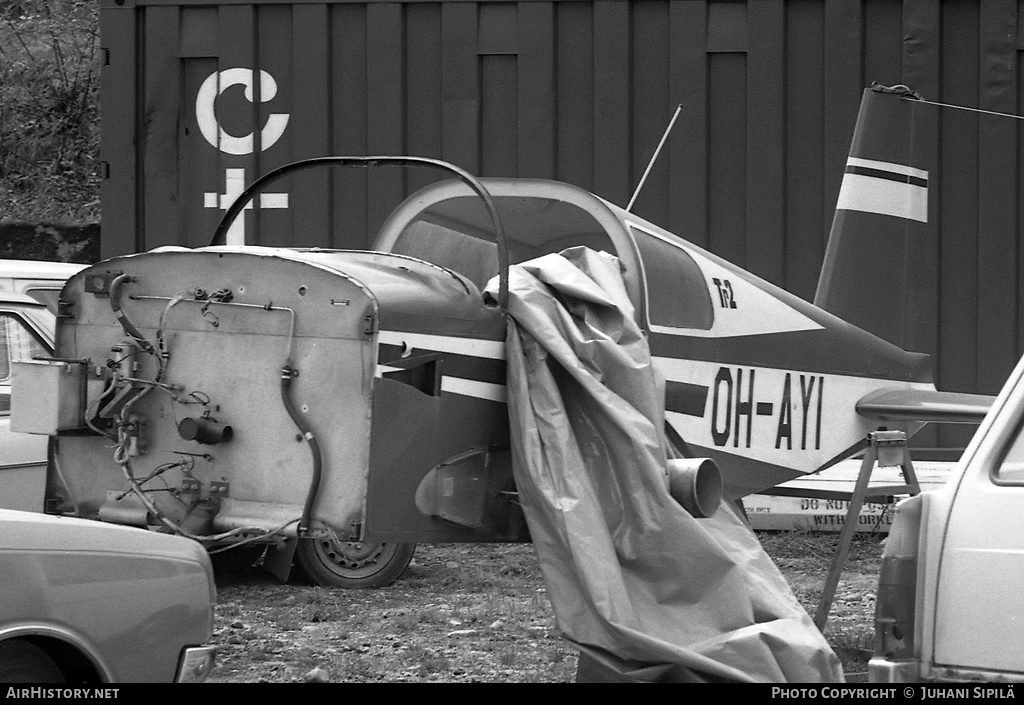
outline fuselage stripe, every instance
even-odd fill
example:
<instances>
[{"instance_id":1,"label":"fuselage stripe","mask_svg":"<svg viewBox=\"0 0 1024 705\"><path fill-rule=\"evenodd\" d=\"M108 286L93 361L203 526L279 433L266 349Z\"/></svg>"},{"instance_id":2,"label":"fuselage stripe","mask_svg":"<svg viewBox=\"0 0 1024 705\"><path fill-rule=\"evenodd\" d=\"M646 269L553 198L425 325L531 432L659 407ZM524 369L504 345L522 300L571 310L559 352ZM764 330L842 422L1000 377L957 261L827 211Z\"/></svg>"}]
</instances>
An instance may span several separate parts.
<instances>
[{"instance_id":1,"label":"fuselage stripe","mask_svg":"<svg viewBox=\"0 0 1024 705\"><path fill-rule=\"evenodd\" d=\"M696 417L704 417L709 388L708 386L670 380L666 380L665 406L666 410Z\"/></svg>"},{"instance_id":2,"label":"fuselage stripe","mask_svg":"<svg viewBox=\"0 0 1024 705\"><path fill-rule=\"evenodd\" d=\"M387 344L380 344L378 350L378 363L382 365L392 365L396 367L405 367L402 361L428 354L437 354L443 356L442 372L446 375L461 377L494 384L504 385L506 380L506 366L504 361L487 358L445 352L420 348L414 350L410 355L403 357L403 349L399 346Z\"/></svg>"},{"instance_id":3,"label":"fuselage stripe","mask_svg":"<svg viewBox=\"0 0 1024 705\"><path fill-rule=\"evenodd\" d=\"M496 384L442 374L441 391L450 393L503 403L507 403L507 389L505 385ZM378 377L383 373L398 371L400 368L384 365L377 365Z\"/></svg>"},{"instance_id":4,"label":"fuselage stripe","mask_svg":"<svg viewBox=\"0 0 1024 705\"><path fill-rule=\"evenodd\" d=\"M438 351L466 355L473 357L501 360L505 360L505 344L503 340L493 340L387 330L379 330L378 335L378 343L398 346L421 352Z\"/></svg>"},{"instance_id":5,"label":"fuselage stripe","mask_svg":"<svg viewBox=\"0 0 1024 705\"><path fill-rule=\"evenodd\" d=\"M505 345L503 341L386 330L379 330L378 335L378 360L377 375L401 368L389 366L388 362L398 362L403 354L410 356L437 353L443 353L441 388L443 392L503 403L507 403L507 390L505 384Z\"/></svg>"}]
</instances>

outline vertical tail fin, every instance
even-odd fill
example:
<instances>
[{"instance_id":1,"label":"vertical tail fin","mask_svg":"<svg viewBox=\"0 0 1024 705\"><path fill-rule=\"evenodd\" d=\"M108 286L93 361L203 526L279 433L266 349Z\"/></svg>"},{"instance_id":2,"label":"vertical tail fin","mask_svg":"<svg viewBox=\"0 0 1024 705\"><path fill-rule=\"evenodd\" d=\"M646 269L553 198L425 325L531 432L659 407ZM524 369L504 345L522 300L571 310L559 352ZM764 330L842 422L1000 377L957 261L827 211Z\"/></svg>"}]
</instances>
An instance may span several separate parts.
<instances>
[{"instance_id":1,"label":"vertical tail fin","mask_svg":"<svg viewBox=\"0 0 1024 705\"><path fill-rule=\"evenodd\" d=\"M926 152L914 143L921 141L919 119L920 97L904 87L884 88L877 85L865 90L848 159L814 304L905 349L916 349L922 342L914 332L920 328L921 311L927 309L923 283L914 270L920 263L915 255L929 236L929 172L924 168Z\"/></svg>"}]
</instances>

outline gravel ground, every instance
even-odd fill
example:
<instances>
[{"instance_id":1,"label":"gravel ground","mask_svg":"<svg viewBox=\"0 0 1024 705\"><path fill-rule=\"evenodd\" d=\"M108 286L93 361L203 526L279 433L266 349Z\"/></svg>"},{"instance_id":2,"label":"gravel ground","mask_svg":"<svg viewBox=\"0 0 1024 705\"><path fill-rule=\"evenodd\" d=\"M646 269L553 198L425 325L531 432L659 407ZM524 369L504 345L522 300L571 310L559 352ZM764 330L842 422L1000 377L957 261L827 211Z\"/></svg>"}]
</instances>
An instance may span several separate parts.
<instances>
[{"instance_id":1,"label":"gravel ground","mask_svg":"<svg viewBox=\"0 0 1024 705\"><path fill-rule=\"evenodd\" d=\"M570 682L575 674L577 652L560 636L531 545L445 545L420 545L407 573L391 587L365 590L334 590L299 584L281 584L260 569L218 570L219 601L214 638L219 657L209 682ZM880 542L871 538L856 539L824 632L842 660L849 680L863 680L866 650L870 648ZM762 543L786 576L802 604L812 616L836 547L835 534L761 533Z\"/></svg>"}]
</instances>

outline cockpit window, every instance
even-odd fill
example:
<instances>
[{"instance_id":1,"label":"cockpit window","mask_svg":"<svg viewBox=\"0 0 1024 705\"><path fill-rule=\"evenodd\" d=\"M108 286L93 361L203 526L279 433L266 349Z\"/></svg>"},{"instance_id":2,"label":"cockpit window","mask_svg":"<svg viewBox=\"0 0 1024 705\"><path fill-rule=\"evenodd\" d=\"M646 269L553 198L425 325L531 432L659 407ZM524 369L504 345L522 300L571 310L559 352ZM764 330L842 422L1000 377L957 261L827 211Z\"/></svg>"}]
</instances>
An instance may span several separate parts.
<instances>
[{"instance_id":1,"label":"cockpit window","mask_svg":"<svg viewBox=\"0 0 1024 705\"><path fill-rule=\"evenodd\" d=\"M650 325L671 328L710 330L713 323L713 310L711 297L702 271L690 255L683 249L641 230L631 228L641 256L646 282L648 316Z\"/></svg>"},{"instance_id":2,"label":"cockpit window","mask_svg":"<svg viewBox=\"0 0 1024 705\"><path fill-rule=\"evenodd\" d=\"M462 274L482 288L488 280L498 274L498 258L492 225L482 202L477 197L456 197L439 202L426 209L401 232L390 251L431 262ZM508 243L510 262L516 263L581 245L616 255L616 250L610 236L589 213L575 205L554 199L530 197L496 197L495 202L501 216Z\"/></svg>"},{"instance_id":3,"label":"cockpit window","mask_svg":"<svg viewBox=\"0 0 1024 705\"><path fill-rule=\"evenodd\" d=\"M422 219L418 219L409 224L398 237L392 251L439 265L463 275L482 289L488 280L497 275L499 270L497 249L493 240L483 239L449 227Z\"/></svg>"}]
</instances>

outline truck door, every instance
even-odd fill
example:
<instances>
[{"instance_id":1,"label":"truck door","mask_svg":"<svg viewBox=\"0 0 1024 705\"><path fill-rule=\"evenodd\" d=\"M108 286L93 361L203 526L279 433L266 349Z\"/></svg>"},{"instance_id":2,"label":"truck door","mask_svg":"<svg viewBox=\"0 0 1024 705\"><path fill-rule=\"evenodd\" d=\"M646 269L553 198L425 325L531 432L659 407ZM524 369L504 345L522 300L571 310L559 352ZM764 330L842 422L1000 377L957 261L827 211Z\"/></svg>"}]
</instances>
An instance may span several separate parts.
<instances>
[{"instance_id":1,"label":"truck door","mask_svg":"<svg viewBox=\"0 0 1024 705\"><path fill-rule=\"evenodd\" d=\"M1020 673L1024 668L1024 602L1020 599L1024 581L1024 523L1021 516L1024 503L1024 433L1022 423L1021 384L1015 394L997 417L963 476L952 503L939 563L934 626L934 664L959 671L1009 672Z\"/></svg>"}]
</instances>

